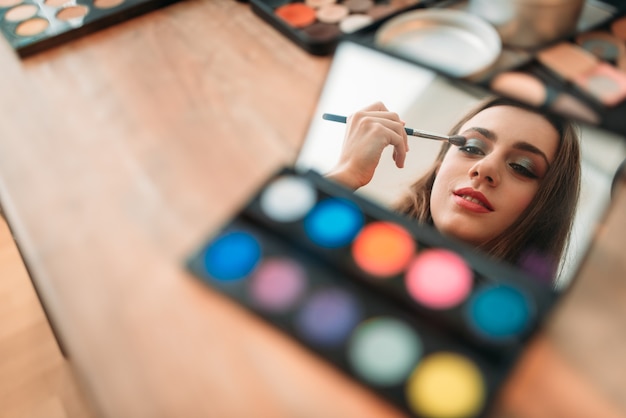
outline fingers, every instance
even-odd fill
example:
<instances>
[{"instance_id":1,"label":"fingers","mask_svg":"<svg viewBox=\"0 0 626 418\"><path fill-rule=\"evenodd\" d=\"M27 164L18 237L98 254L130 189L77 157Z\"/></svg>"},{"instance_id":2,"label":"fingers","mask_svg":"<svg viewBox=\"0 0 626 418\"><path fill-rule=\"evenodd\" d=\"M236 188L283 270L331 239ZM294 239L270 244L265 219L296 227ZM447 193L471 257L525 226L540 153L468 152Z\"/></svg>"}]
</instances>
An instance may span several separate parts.
<instances>
[{"instance_id":1,"label":"fingers","mask_svg":"<svg viewBox=\"0 0 626 418\"><path fill-rule=\"evenodd\" d=\"M406 148L406 144L405 139L396 144L393 144L394 148L393 155L392 157L395 163L398 168L403 168L405 162L407 149ZM405 138L406 138L406 133L404 134Z\"/></svg>"},{"instance_id":2,"label":"fingers","mask_svg":"<svg viewBox=\"0 0 626 418\"><path fill-rule=\"evenodd\" d=\"M366 108L360 110L349 116L348 124L353 125L359 125L363 131L367 131L370 129L376 129L377 125L381 125L394 132L405 140L405 151L408 146L408 142L406 140L405 122L400 119L397 113L384 110L368 110Z\"/></svg>"},{"instance_id":3,"label":"fingers","mask_svg":"<svg viewBox=\"0 0 626 418\"><path fill-rule=\"evenodd\" d=\"M367 155L366 160L369 161L375 159L377 162L384 147L391 145L394 148L392 157L397 167L402 168L404 164L408 150L408 137L405 130L405 122L401 119L397 113L389 111L383 103L379 101L371 104L357 111L348 117L348 122L347 136L350 140L352 144L352 152L356 152L363 156ZM376 158L372 155L377 154Z\"/></svg>"},{"instance_id":4,"label":"fingers","mask_svg":"<svg viewBox=\"0 0 626 418\"><path fill-rule=\"evenodd\" d=\"M388 111L387 107L381 101L377 101L363 108L362 110L367 111Z\"/></svg>"}]
</instances>

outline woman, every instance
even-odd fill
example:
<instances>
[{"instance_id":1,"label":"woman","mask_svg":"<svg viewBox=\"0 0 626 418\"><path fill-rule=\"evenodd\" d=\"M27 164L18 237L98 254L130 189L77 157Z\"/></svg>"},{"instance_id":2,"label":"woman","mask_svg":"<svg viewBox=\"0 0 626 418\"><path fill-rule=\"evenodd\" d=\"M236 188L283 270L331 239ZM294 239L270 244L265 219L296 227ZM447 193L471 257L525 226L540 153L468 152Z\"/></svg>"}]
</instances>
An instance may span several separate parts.
<instances>
[{"instance_id":1,"label":"woman","mask_svg":"<svg viewBox=\"0 0 626 418\"><path fill-rule=\"evenodd\" d=\"M553 278L567 245L580 190L580 147L575 126L568 120L544 114L537 110L503 98L493 98L482 102L455 125L449 134L465 136L467 142L459 147L444 143L431 168L410 187L410 192L397 203L395 209L422 222L433 225L444 234L472 244L490 255ZM381 103L375 103L352 115L349 119L341 157L338 164L327 176L355 190L371 181L383 149L389 145L394 147L393 157L397 166L402 169L409 147L403 121ZM528 265L529 261L538 256L543 257L539 265Z\"/></svg>"}]
</instances>

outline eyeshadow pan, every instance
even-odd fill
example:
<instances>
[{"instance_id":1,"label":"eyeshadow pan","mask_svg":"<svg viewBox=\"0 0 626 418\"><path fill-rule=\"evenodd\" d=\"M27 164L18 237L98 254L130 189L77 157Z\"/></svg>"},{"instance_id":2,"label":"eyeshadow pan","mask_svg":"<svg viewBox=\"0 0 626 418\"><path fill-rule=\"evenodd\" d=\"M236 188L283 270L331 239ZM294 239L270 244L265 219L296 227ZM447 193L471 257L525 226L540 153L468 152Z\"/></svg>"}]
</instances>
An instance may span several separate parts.
<instances>
[{"instance_id":1,"label":"eyeshadow pan","mask_svg":"<svg viewBox=\"0 0 626 418\"><path fill-rule=\"evenodd\" d=\"M316 201L316 194L310 183L304 179L291 176L284 176L275 180L264 191L260 199L260 206L267 216L274 220L281 222L291 222L302 218L314 205Z\"/></svg>"},{"instance_id":2,"label":"eyeshadow pan","mask_svg":"<svg viewBox=\"0 0 626 418\"><path fill-rule=\"evenodd\" d=\"M19 4L22 3L23 0L0 0L0 7L3 8L8 8Z\"/></svg>"},{"instance_id":3,"label":"eyeshadow pan","mask_svg":"<svg viewBox=\"0 0 626 418\"><path fill-rule=\"evenodd\" d=\"M572 78L578 85L582 87L591 95L601 102L608 106L613 106L618 104L626 98L626 74L606 62L600 62L592 71L586 74L581 74Z\"/></svg>"},{"instance_id":4,"label":"eyeshadow pan","mask_svg":"<svg viewBox=\"0 0 626 418\"><path fill-rule=\"evenodd\" d=\"M43 18L36 17L22 22L15 28L15 34L25 37L30 36L37 35L43 32L48 28L49 24L47 20Z\"/></svg>"},{"instance_id":5,"label":"eyeshadow pan","mask_svg":"<svg viewBox=\"0 0 626 418\"><path fill-rule=\"evenodd\" d=\"M291 308L301 297L306 287L306 273L303 267L297 262L289 258L272 258L263 262L256 270L251 280L250 291L254 303L259 307L268 311L277 312L283 311Z\"/></svg>"},{"instance_id":6,"label":"eyeshadow pan","mask_svg":"<svg viewBox=\"0 0 626 418\"><path fill-rule=\"evenodd\" d=\"M345 0L343 3L349 10L352 13L364 13L371 8L374 4L374 0Z\"/></svg>"},{"instance_id":7,"label":"eyeshadow pan","mask_svg":"<svg viewBox=\"0 0 626 418\"><path fill-rule=\"evenodd\" d=\"M44 3L46 6L53 7L60 7L69 2L67 1L69 0L45 0Z\"/></svg>"},{"instance_id":8,"label":"eyeshadow pan","mask_svg":"<svg viewBox=\"0 0 626 418\"><path fill-rule=\"evenodd\" d=\"M305 27L315 22L316 16L315 9L312 8L303 3L288 3L277 8L275 11L276 16L282 19L289 25L295 28L300 28Z\"/></svg>"},{"instance_id":9,"label":"eyeshadow pan","mask_svg":"<svg viewBox=\"0 0 626 418\"><path fill-rule=\"evenodd\" d=\"M552 70L566 79L572 79L578 75L587 73L593 69L598 63L598 59L594 55L583 49L567 42L561 42L561 43L545 49L538 52L537 57L540 62Z\"/></svg>"},{"instance_id":10,"label":"eyeshadow pan","mask_svg":"<svg viewBox=\"0 0 626 418\"><path fill-rule=\"evenodd\" d=\"M389 222L374 222L364 227L354 241L352 251L355 263L366 272L372 275L382 277L388 277L399 273L405 269L415 254L416 245L412 237L404 228Z\"/></svg>"},{"instance_id":11,"label":"eyeshadow pan","mask_svg":"<svg viewBox=\"0 0 626 418\"><path fill-rule=\"evenodd\" d=\"M373 18L366 14L351 14L345 18L339 23L339 27L342 32L347 33L351 33L363 28L373 23Z\"/></svg>"},{"instance_id":12,"label":"eyeshadow pan","mask_svg":"<svg viewBox=\"0 0 626 418\"><path fill-rule=\"evenodd\" d=\"M338 248L350 244L362 227L364 222L363 214L357 206L349 200L341 198L329 198L319 202L307 215L304 220L304 228L309 238L318 245L325 248Z\"/></svg>"},{"instance_id":13,"label":"eyeshadow pan","mask_svg":"<svg viewBox=\"0 0 626 418\"><path fill-rule=\"evenodd\" d=\"M360 324L351 337L348 349L348 359L355 372L368 382L378 386L386 386L400 384L408 377L421 355L422 351L422 344L419 337L410 326L398 319L387 317L381 317L368 320Z\"/></svg>"},{"instance_id":14,"label":"eyeshadow pan","mask_svg":"<svg viewBox=\"0 0 626 418\"><path fill-rule=\"evenodd\" d=\"M337 346L345 341L361 319L361 309L357 301L352 294L336 287L319 289L312 294L309 299L304 301L300 310L296 315L295 323L297 331L304 339L317 346Z\"/></svg>"},{"instance_id":15,"label":"eyeshadow pan","mask_svg":"<svg viewBox=\"0 0 626 418\"><path fill-rule=\"evenodd\" d=\"M496 92L503 94L534 106L542 106L546 100L547 94L546 87L537 78L525 73L512 71L510 72L504 72L496 75L490 83L490 87Z\"/></svg>"},{"instance_id":16,"label":"eyeshadow pan","mask_svg":"<svg viewBox=\"0 0 626 418\"><path fill-rule=\"evenodd\" d=\"M30 4L21 4L7 11L4 16L4 20L16 22L24 20L29 18L33 16L37 13L38 9L36 5Z\"/></svg>"},{"instance_id":17,"label":"eyeshadow pan","mask_svg":"<svg viewBox=\"0 0 626 418\"><path fill-rule=\"evenodd\" d=\"M316 9L329 4L333 4L337 2L337 0L305 0L305 4L308 6Z\"/></svg>"},{"instance_id":18,"label":"eyeshadow pan","mask_svg":"<svg viewBox=\"0 0 626 418\"><path fill-rule=\"evenodd\" d=\"M401 9L412 6L418 4L422 2L422 0L390 0L389 3L393 7L397 9Z\"/></svg>"},{"instance_id":19,"label":"eyeshadow pan","mask_svg":"<svg viewBox=\"0 0 626 418\"><path fill-rule=\"evenodd\" d=\"M367 12L367 14L376 20L390 15L395 12L397 8L390 4L377 4L370 8Z\"/></svg>"},{"instance_id":20,"label":"eyeshadow pan","mask_svg":"<svg viewBox=\"0 0 626 418\"><path fill-rule=\"evenodd\" d=\"M472 361L459 354L451 353L436 353L424 358L410 377L406 388L408 400L414 412L421 416L450 418L455 417L465 417L476 416L482 408L485 401L485 384L482 374Z\"/></svg>"},{"instance_id":21,"label":"eyeshadow pan","mask_svg":"<svg viewBox=\"0 0 626 418\"><path fill-rule=\"evenodd\" d=\"M341 4L329 4L321 7L317 10L316 15L317 19L322 22L327 23L332 23L336 24L349 15L349 9L345 5Z\"/></svg>"},{"instance_id":22,"label":"eyeshadow pan","mask_svg":"<svg viewBox=\"0 0 626 418\"><path fill-rule=\"evenodd\" d=\"M93 4L95 8L104 9L108 9L116 7L124 3L124 0L94 0Z\"/></svg>"},{"instance_id":23,"label":"eyeshadow pan","mask_svg":"<svg viewBox=\"0 0 626 418\"><path fill-rule=\"evenodd\" d=\"M251 273L261 258L261 249L257 239L248 233L243 231L233 231L222 235L215 240L206 250L204 257L204 261L206 272L215 279L225 281L230 281L242 279Z\"/></svg>"},{"instance_id":24,"label":"eyeshadow pan","mask_svg":"<svg viewBox=\"0 0 626 418\"><path fill-rule=\"evenodd\" d=\"M56 16L59 19L65 21L75 19L82 18L88 14L89 8L83 5L78 5L76 6L69 6L59 10Z\"/></svg>"},{"instance_id":25,"label":"eyeshadow pan","mask_svg":"<svg viewBox=\"0 0 626 418\"><path fill-rule=\"evenodd\" d=\"M303 33L304 33L318 42L331 41L342 33L338 26L339 25L320 22L317 22L313 24L302 29Z\"/></svg>"},{"instance_id":26,"label":"eyeshadow pan","mask_svg":"<svg viewBox=\"0 0 626 418\"><path fill-rule=\"evenodd\" d=\"M469 321L474 327L478 333L488 338L500 339L514 337L519 335L526 330L532 315L530 303L526 296L518 290L508 285L484 287L475 292L468 303L467 310Z\"/></svg>"},{"instance_id":27,"label":"eyeshadow pan","mask_svg":"<svg viewBox=\"0 0 626 418\"><path fill-rule=\"evenodd\" d=\"M406 274L406 286L409 293L416 301L428 307L436 309L446 309L457 305L467 297L472 288L473 276L472 272L463 259L457 254L445 249L430 249L420 253L411 263Z\"/></svg>"},{"instance_id":28,"label":"eyeshadow pan","mask_svg":"<svg viewBox=\"0 0 626 418\"><path fill-rule=\"evenodd\" d=\"M619 56L623 54L626 48L622 43L622 41L605 32L589 32L582 34L576 38L577 43L583 48L602 60L611 61L615 62Z\"/></svg>"}]
</instances>

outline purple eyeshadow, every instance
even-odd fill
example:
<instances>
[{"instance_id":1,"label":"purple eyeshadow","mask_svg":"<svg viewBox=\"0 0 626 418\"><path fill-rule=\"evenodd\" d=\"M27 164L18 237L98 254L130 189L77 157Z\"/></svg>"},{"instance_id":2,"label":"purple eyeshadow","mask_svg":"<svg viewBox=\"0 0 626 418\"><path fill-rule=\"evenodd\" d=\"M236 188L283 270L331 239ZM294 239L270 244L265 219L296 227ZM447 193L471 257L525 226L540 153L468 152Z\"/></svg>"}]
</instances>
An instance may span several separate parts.
<instances>
[{"instance_id":1,"label":"purple eyeshadow","mask_svg":"<svg viewBox=\"0 0 626 418\"><path fill-rule=\"evenodd\" d=\"M345 341L361 319L361 310L355 298L347 292L340 289L331 287L316 291L303 305L296 317L295 324L299 335L312 344L325 347L336 346Z\"/></svg>"},{"instance_id":2,"label":"purple eyeshadow","mask_svg":"<svg viewBox=\"0 0 626 418\"><path fill-rule=\"evenodd\" d=\"M292 260L284 258L275 258L264 261L256 270L252 278L250 286L250 294L255 304L259 307L268 311L277 312L283 311L293 307L295 303L299 300L306 287L307 281L306 272L300 264Z\"/></svg>"}]
</instances>

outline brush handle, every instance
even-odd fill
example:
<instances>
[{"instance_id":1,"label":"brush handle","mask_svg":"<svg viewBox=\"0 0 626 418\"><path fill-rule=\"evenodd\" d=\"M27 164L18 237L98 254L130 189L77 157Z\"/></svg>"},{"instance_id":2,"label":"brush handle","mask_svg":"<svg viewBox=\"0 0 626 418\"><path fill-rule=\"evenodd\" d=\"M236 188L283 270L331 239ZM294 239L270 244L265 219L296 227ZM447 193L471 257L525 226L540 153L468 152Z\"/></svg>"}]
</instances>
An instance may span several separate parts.
<instances>
[{"instance_id":1,"label":"brush handle","mask_svg":"<svg viewBox=\"0 0 626 418\"><path fill-rule=\"evenodd\" d=\"M337 114L324 113L321 117L325 120L332 121L341 123L345 123L347 122L347 118L346 116L336 115ZM405 128L406 133L409 135L419 136L421 135L414 135L416 131L410 128Z\"/></svg>"},{"instance_id":2,"label":"brush handle","mask_svg":"<svg viewBox=\"0 0 626 418\"><path fill-rule=\"evenodd\" d=\"M447 141L455 145L460 146L465 143L465 138L460 136L456 136L450 137L450 136L433 133L405 127L407 135L419 137L428 139L432 139L442 141ZM343 123L347 123L347 117L345 116L328 113L324 113L321 117L325 120Z\"/></svg>"},{"instance_id":3,"label":"brush handle","mask_svg":"<svg viewBox=\"0 0 626 418\"><path fill-rule=\"evenodd\" d=\"M325 120L332 121L341 123L345 123L347 122L347 118L346 116L336 115L337 114L324 113L321 117Z\"/></svg>"}]
</instances>

